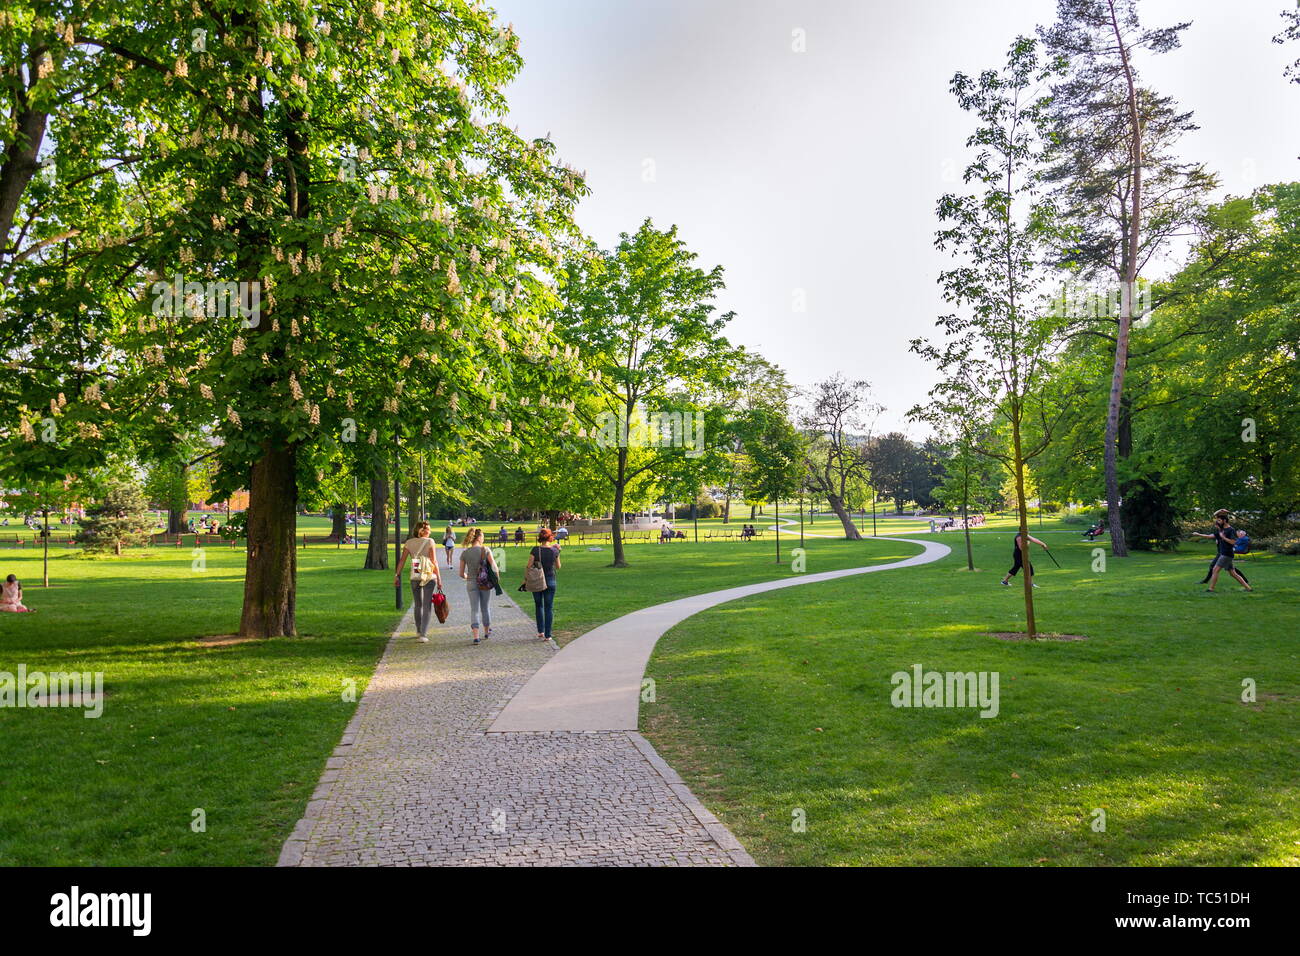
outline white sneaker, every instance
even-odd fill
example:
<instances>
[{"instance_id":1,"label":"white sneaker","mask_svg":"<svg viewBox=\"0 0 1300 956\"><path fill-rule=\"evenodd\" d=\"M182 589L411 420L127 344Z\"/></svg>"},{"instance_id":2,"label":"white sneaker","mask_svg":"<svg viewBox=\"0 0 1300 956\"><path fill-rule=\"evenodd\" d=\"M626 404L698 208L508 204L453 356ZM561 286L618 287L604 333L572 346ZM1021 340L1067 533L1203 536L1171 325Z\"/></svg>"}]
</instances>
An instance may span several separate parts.
<instances>
[{"instance_id":1,"label":"white sneaker","mask_svg":"<svg viewBox=\"0 0 1300 956\"><path fill-rule=\"evenodd\" d=\"M428 640L427 636L417 636L417 642L422 643L428 643L429 638Z\"/></svg>"}]
</instances>

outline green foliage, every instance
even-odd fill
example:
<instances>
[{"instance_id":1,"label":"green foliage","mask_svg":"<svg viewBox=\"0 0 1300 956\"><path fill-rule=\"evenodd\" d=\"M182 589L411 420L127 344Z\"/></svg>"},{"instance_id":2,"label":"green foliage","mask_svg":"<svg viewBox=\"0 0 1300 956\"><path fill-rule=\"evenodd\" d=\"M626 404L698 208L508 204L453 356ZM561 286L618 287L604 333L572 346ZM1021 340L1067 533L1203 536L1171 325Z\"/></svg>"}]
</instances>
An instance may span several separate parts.
<instances>
[{"instance_id":1,"label":"green foliage","mask_svg":"<svg viewBox=\"0 0 1300 956\"><path fill-rule=\"evenodd\" d=\"M1121 516L1123 522L1126 540L1131 547L1137 550L1171 550L1177 547L1181 536L1180 522L1181 514L1171 498L1168 487L1160 483L1159 476L1134 483L1127 489Z\"/></svg>"},{"instance_id":2,"label":"green foliage","mask_svg":"<svg viewBox=\"0 0 1300 956\"><path fill-rule=\"evenodd\" d=\"M719 445L716 413L705 400L722 389L734 371L739 354L721 334L733 314L715 315L715 299L724 287L721 266L706 271L694 265L697 256L680 240L675 226L663 232L646 219L634 235L622 234L614 250L594 250L569 258L564 275L563 303L554 316L563 338L580 349L591 374L591 396L575 403L575 413L583 425L579 436L590 439L582 448L613 491L613 511L626 511L631 501L659 499L662 486L669 486L673 498L692 497L714 464L699 460ZM625 564L622 539L615 536L614 564ZM664 420L682 426L664 431Z\"/></svg>"},{"instance_id":3,"label":"green foliage","mask_svg":"<svg viewBox=\"0 0 1300 956\"><path fill-rule=\"evenodd\" d=\"M124 547L141 546L148 544L152 528L152 520L146 513L147 502L139 485L130 481L114 480L107 485L99 502L87 509L77 539L85 551L92 553L111 550L120 555Z\"/></svg>"}]
</instances>

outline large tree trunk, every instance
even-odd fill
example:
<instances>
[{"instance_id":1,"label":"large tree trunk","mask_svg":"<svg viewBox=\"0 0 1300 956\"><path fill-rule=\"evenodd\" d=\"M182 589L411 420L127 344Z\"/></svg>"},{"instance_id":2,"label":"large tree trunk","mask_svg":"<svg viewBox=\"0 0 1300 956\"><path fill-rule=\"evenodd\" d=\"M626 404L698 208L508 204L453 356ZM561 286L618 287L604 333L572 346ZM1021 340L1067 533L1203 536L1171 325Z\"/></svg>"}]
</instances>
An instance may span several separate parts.
<instances>
[{"instance_id":1,"label":"large tree trunk","mask_svg":"<svg viewBox=\"0 0 1300 956\"><path fill-rule=\"evenodd\" d=\"M407 486L407 524L408 536L413 536L416 525L421 520L420 515L419 487L418 482L409 482Z\"/></svg>"},{"instance_id":2,"label":"large tree trunk","mask_svg":"<svg viewBox=\"0 0 1300 956\"><path fill-rule=\"evenodd\" d=\"M347 516L346 505L339 503L334 503L330 505L332 526L331 527L331 537L337 540L341 540L347 533Z\"/></svg>"},{"instance_id":3,"label":"large tree trunk","mask_svg":"<svg viewBox=\"0 0 1300 956\"><path fill-rule=\"evenodd\" d=\"M842 524L847 540L862 540L862 535L857 528L850 513L846 509L843 500L838 496L832 493L827 493L828 502Z\"/></svg>"},{"instance_id":4,"label":"large tree trunk","mask_svg":"<svg viewBox=\"0 0 1300 956\"><path fill-rule=\"evenodd\" d=\"M274 448L267 442L262 444L262 458L252 466L247 521L247 554L243 608L239 634L246 637L292 636L296 633L295 606L296 564L296 450L292 448Z\"/></svg>"},{"instance_id":5,"label":"large tree trunk","mask_svg":"<svg viewBox=\"0 0 1300 956\"><path fill-rule=\"evenodd\" d=\"M25 88L19 68L15 65L13 86L15 111L14 135L7 137L8 145L0 162L0 251L9 249L12 228L25 191L39 167L39 155L46 130L48 115L43 109L30 107L28 99L29 90ZM29 69L32 85L36 83L37 65L33 56Z\"/></svg>"},{"instance_id":6,"label":"large tree trunk","mask_svg":"<svg viewBox=\"0 0 1300 956\"><path fill-rule=\"evenodd\" d=\"M1129 60L1128 46L1119 24L1114 2L1110 0L1109 5L1112 25L1127 86L1129 123L1131 138L1130 162L1132 168L1130 213L1124 243L1121 277L1121 311L1117 335L1105 435L1104 465L1109 527L1113 556L1124 557L1128 554L1120 512L1121 491L1118 476L1118 452L1120 411L1129 350L1129 342L1139 260L1142 213L1142 185L1143 141L1136 82Z\"/></svg>"},{"instance_id":7,"label":"large tree trunk","mask_svg":"<svg viewBox=\"0 0 1300 956\"><path fill-rule=\"evenodd\" d=\"M367 569L385 570L389 568L387 551L388 539L388 503L389 493L386 472L382 470L370 481L371 509L371 523L366 558L363 567Z\"/></svg>"},{"instance_id":8,"label":"large tree trunk","mask_svg":"<svg viewBox=\"0 0 1300 956\"><path fill-rule=\"evenodd\" d=\"M181 487L179 492L168 501L168 516L167 533L172 534L181 534L185 529L185 517L188 501L188 468L183 462L180 466Z\"/></svg>"},{"instance_id":9,"label":"large tree trunk","mask_svg":"<svg viewBox=\"0 0 1300 956\"><path fill-rule=\"evenodd\" d=\"M627 567L624 551L624 545L622 533L624 496L626 479L625 478L627 451L626 447L620 447L618 454L618 467L611 528L614 557L612 566L618 568Z\"/></svg>"}]
</instances>

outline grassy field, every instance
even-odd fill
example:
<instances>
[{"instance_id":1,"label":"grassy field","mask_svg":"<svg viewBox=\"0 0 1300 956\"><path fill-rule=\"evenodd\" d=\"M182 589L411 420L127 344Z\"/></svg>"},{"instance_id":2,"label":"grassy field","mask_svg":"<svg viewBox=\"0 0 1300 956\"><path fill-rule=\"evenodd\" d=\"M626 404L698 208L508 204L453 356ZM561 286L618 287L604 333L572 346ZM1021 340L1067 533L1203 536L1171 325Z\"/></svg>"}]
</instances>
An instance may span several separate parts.
<instances>
[{"instance_id":1,"label":"grassy field","mask_svg":"<svg viewBox=\"0 0 1300 956\"><path fill-rule=\"evenodd\" d=\"M769 533L765 539L748 542L683 542L636 546L628 549L628 569L611 569L612 549L603 544L597 552L572 543L563 549L555 606L555 638L561 645L598 625L640 608L694 594L793 575L792 551L798 547L798 538L782 538L782 564L775 564L775 537ZM906 558L915 552L915 546L885 542L856 542L807 538L803 558L808 572L826 571ZM521 579L526 552L521 548L512 564L513 547L506 547L507 586L515 587ZM520 606L529 612L532 603L524 600Z\"/></svg>"},{"instance_id":2,"label":"grassy field","mask_svg":"<svg viewBox=\"0 0 1300 956\"><path fill-rule=\"evenodd\" d=\"M94 559L63 548L51 550L51 589L40 588L41 554L32 550L0 551L1 573L13 572L26 583L25 600L36 615L0 615L0 672L103 672L106 696L103 716L91 720L73 708L0 708L0 865L266 865L274 862L355 707L343 699L344 681L354 681L358 700L396 620L389 572L365 572L350 548L314 547L299 551L298 638L207 647L196 639L236 632L242 593L244 549L205 548L205 570L194 570L191 548L156 548ZM637 546L630 550L631 569L610 570L611 550L566 549L557 612L564 639L629 610L684 595L789 573L789 542L785 543L785 566L776 566L771 535L763 542ZM809 568L826 570L862 561L862 546L809 540ZM522 549L507 548L507 585L522 575ZM196 808L206 814L206 833L190 829ZM906 550L878 544L874 559Z\"/></svg>"},{"instance_id":3,"label":"grassy field","mask_svg":"<svg viewBox=\"0 0 1300 956\"><path fill-rule=\"evenodd\" d=\"M390 574L360 571L355 555L324 549L299 552L298 638L208 648L194 641L196 637L237 631L242 589L244 551L206 550L206 571L194 571L189 550L154 549L119 559L88 559L62 551L52 558L52 588L40 589L40 554L3 553L4 569L29 583L24 597L36 615L0 615L0 671L103 671L106 698L102 717L89 719L73 708L0 709L0 865L272 864L356 706L343 699L344 680L354 681L358 700L395 620ZM190 829L195 808L206 812L206 833Z\"/></svg>"},{"instance_id":4,"label":"grassy field","mask_svg":"<svg viewBox=\"0 0 1300 956\"><path fill-rule=\"evenodd\" d=\"M1250 558L1246 566L1260 593L1204 595L1195 584L1209 559L1208 547L1114 563L1099 575L1075 525L1043 528L1066 570L1040 560L1040 623L1052 630L1084 634L1089 641L1028 646L995 641L980 632L1019 628L1019 591L997 587L1010 547L1003 519L974 535L981 573L965 573L960 533L939 536L957 552L940 564L858 577L729 604L692 618L664 638L651 664L659 701L642 712L645 728L662 752L762 861L800 863L1300 863L1295 764L1300 655L1295 649L1300 565L1292 558ZM237 629L244 555L242 549L206 548L206 571L193 570L190 549L151 549L115 559L52 551L52 589L38 588L40 553L5 550L5 569L25 579L34 616L0 616L0 671L103 671L108 696L103 717L88 721L78 709L0 709L0 864L272 864L354 708L341 692L353 680L358 699L396 618L389 574L363 571L351 549L300 549L299 638L213 647L195 640ZM611 569L611 548L566 547L555 609L561 642L625 612L677 597L791 574L793 538L785 537L778 566L771 533L763 541L655 544L629 548L629 569ZM999 671L1002 712L988 721L970 711L890 708L889 675L917 663L934 670ZM910 543L807 538L808 573L899 559L916 552ZM506 587L516 586L525 551L507 547ZM889 518L883 533L918 533L929 525ZM1244 677L1258 681L1258 701L1239 701ZM1089 829L1095 807L1109 814L1105 834ZM807 530L836 535L839 523L821 519ZM790 831L793 811L806 812L807 832ZM190 829L196 808L206 813L206 833Z\"/></svg>"},{"instance_id":5,"label":"grassy field","mask_svg":"<svg viewBox=\"0 0 1300 956\"><path fill-rule=\"evenodd\" d=\"M1047 523L1047 538L1064 569L1037 553L1039 627L1088 637L1086 641L1006 642L985 634L1023 628L1022 592L997 585L1009 562L1011 534L995 530L974 535L978 573L966 572L961 534L942 535L955 553L937 564L874 574L729 603L691 618L661 639L650 666L658 701L642 706L642 726L657 748L760 861L767 864L1136 865L1300 864L1300 646L1300 561L1266 554L1244 562L1257 594L1220 583L1220 594L1206 594L1198 584L1211 550L1190 544L1182 552L1110 560L1102 573L1092 571L1094 544L1079 541L1076 528ZM892 707L891 676L916 664L935 671L998 672L1001 712L988 720L972 709ZM1242 702L1245 678L1257 682L1255 702Z\"/></svg>"}]
</instances>

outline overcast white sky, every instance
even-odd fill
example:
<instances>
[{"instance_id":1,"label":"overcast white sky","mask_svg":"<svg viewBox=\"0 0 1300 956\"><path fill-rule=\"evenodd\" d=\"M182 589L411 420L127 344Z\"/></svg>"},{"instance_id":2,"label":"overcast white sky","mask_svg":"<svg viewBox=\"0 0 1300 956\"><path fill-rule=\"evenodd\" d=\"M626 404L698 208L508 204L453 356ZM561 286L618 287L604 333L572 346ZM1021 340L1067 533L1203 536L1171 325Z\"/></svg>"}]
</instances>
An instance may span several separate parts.
<instances>
[{"instance_id":1,"label":"overcast white sky","mask_svg":"<svg viewBox=\"0 0 1300 956\"><path fill-rule=\"evenodd\" d=\"M868 379L887 410L879 426L904 428L903 416L934 384L931 368L907 351L910 338L928 334L942 307L935 281L944 261L932 248L935 200L955 184L971 124L946 89L953 72L999 67L1012 37L1054 19L1053 0L489 0L502 20L515 23L526 66L509 91L512 119L526 136L550 133L564 159L587 173L592 192L580 208L579 224L605 248L649 216L661 227L676 223L703 266L723 265L728 288L719 305L738 313L728 336L786 367L795 383L806 386L835 371ZM1182 49L1139 64L1146 81L1194 111L1201 129L1184 140L1184 154L1221 173L1225 191L1240 194L1264 183L1300 179L1300 86L1286 83L1281 71L1300 49L1273 44L1287 0L1142 0L1140 10L1148 26L1191 20ZM795 30L804 31L805 53L792 50ZM798 289L806 297L806 311L795 311Z\"/></svg>"}]
</instances>

